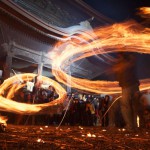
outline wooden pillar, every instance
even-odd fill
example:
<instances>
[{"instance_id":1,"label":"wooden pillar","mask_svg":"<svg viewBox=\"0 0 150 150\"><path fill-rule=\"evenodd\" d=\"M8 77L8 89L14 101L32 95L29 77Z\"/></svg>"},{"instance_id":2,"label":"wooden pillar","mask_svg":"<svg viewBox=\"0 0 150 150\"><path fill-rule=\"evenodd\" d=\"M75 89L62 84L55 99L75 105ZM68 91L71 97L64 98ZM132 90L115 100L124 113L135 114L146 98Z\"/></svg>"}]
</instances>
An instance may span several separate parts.
<instances>
[{"instance_id":1,"label":"wooden pillar","mask_svg":"<svg viewBox=\"0 0 150 150\"><path fill-rule=\"evenodd\" d=\"M69 86L67 86L67 93L71 93L71 87ZM67 77L67 81L70 85L71 83L71 77L69 77L68 79ZM69 73L68 71L69 76L71 76L71 72L69 67Z\"/></svg>"},{"instance_id":2,"label":"wooden pillar","mask_svg":"<svg viewBox=\"0 0 150 150\"><path fill-rule=\"evenodd\" d=\"M6 57L5 61L3 65L3 75L2 76L3 80L4 80L10 77L11 70L12 64L12 54L11 50L12 46L10 44L6 43L2 44L2 46L4 50L6 53Z\"/></svg>"},{"instance_id":3,"label":"wooden pillar","mask_svg":"<svg viewBox=\"0 0 150 150\"><path fill-rule=\"evenodd\" d=\"M43 71L43 52L41 56L41 61L38 65L38 75L42 75Z\"/></svg>"},{"instance_id":4,"label":"wooden pillar","mask_svg":"<svg viewBox=\"0 0 150 150\"><path fill-rule=\"evenodd\" d=\"M42 61L39 65L38 63L38 75L42 75L43 71L43 63Z\"/></svg>"}]
</instances>

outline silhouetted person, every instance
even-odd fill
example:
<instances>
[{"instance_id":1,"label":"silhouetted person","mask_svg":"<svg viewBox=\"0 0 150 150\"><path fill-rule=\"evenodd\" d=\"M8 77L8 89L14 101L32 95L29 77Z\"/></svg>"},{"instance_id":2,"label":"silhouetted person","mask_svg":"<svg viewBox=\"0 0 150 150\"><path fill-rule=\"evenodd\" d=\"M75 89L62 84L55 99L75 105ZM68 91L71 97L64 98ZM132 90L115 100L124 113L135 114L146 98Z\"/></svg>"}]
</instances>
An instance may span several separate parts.
<instances>
[{"instance_id":1,"label":"silhouetted person","mask_svg":"<svg viewBox=\"0 0 150 150\"><path fill-rule=\"evenodd\" d=\"M101 113L102 113L102 117L104 117L102 118L102 127L105 127L108 126L108 120L110 119L108 118L108 113L106 113L108 109L108 104L109 104L110 98L109 95L106 95L102 101ZM106 113L106 114L105 113ZM105 116L104 115L105 115Z\"/></svg>"},{"instance_id":2,"label":"silhouetted person","mask_svg":"<svg viewBox=\"0 0 150 150\"><path fill-rule=\"evenodd\" d=\"M136 70L136 62L135 57L133 54L129 53L118 53L117 56L117 63L114 65L113 70L116 74L117 79L119 82L119 84L122 89L122 97L121 102L120 100L122 114L126 125L126 129L131 130L137 127L137 118L138 112L140 105L139 98L138 100L135 96L138 91L139 94L139 81L137 77Z\"/></svg>"},{"instance_id":3,"label":"silhouetted person","mask_svg":"<svg viewBox=\"0 0 150 150\"><path fill-rule=\"evenodd\" d=\"M54 100L55 88L54 87L50 85L47 91L48 95L48 97L49 101L53 101Z\"/></svg>"}]
</instances>

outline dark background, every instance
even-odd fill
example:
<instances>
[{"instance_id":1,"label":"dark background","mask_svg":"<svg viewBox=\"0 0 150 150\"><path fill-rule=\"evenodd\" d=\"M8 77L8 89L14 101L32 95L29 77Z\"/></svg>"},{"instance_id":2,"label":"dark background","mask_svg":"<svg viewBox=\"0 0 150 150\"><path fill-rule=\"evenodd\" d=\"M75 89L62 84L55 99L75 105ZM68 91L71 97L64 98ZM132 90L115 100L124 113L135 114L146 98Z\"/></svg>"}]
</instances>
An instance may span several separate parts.
<instances>
[{"instance_id":1,"label":"dark background","mask_svg":"<svg viewBox=\"0 0 150 150\"><path fill-rule=\"evenodd\" d=\"M91 6L93 8L99 12L103 15L107 17L112 19L114 22L114 23L127 21L132 19L138 21L136 22L143 23L144 21L144 19L140 16L138 14L139 8L142 7L149 7L150 5L150 0L84 0L84 2L85 2ZM150 78L150 70L148 69L150 65L150 55L144 54L136 54L137 58L137 75L139 79L141 79ZM93 64L98 65L99 65L102 70L111 66L104 64L97 59L93 56L87 59ZM114 80L114 76L105 74L102 74L94 78L94 80ZM147 27L150 27L146 25L148 24L143 24Z\"/></svg>"},{"instance_id":2,"label":"dark background","mask_svg":"<svg viewBox=\"0 0 150 150\"><path fill-rule=\"evenodd\" d=\"M84 0L84 2L85 2L90 5L90 6L98 11L104 15L118 22L127 20L133 18L138 20L137 14L138 8L145 6L150 6L150 0Z\"/></svg>"}]
</instances>

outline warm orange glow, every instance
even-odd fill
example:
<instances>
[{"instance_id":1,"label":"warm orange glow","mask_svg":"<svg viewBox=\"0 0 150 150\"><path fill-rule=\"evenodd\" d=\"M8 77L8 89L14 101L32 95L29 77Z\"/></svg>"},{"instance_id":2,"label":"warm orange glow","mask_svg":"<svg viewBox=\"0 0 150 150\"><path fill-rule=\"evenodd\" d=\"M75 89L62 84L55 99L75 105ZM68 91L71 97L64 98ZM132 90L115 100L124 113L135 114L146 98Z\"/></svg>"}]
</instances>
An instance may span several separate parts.
<instances>
[{"instance_id":1,"label":"warm orange glow","mask_svg":"<svg viewBox=\"0 0 150 150\"><path fill-rule=\"evenodd\" d=\"M141 8L140 9L140 14L150 15L150 7L143 7Z\"/></svg>"},{"instance_id":2,"label":"warm orange glow","mask_svg":"<svg viewBox=\"0 0 150 150\"><path fill-rule=\"evenodd\" d=\"M68 86L85 91L90 92L108 94L121 93L121 89L118 85L118 82L104 81L92 81L85 79L81 79L73 77L67 74L65 70L70 64L78 60L95 55L102 55L111 53L122 52L132 52L150 54L150 32L149 28L145 29L140 25L133 21L129 21L123 23L102 27L95 29L93 35L91 32L87 32L87 34L78 35L78 36L73 35L68 38L69 40L64 43L60 42L56 45L52 52L50 52L50 56L52 60L52 72L56 79L60 82ZM6 80L0 87L0 110L5 111L24 114L45 113L51 113L52 111L56 111L57 106L63 103L63 102L66 97L66 91L56 82L46 77L42 77L42 81L51 84L59 95L59 98L51 102L43 104L32 104L19 103L12 100L15 93L27 83L19 83L20 79L25 82L30 81L37 75L28 73L26 74L20 74L12 77ZM149 89L150 85L150 79L140 80L140 90L144 90ZM149 8L144 8L140 10L145 14L149 14ZM108 57L108 60L115 61L115 59Z\"/></svg>"},{"instance_id":3,"label":"warm orange glow","mask_svg":"<svg viewBox=\"0 0 150 150\"><path fill-rule=\"evenodd\" d=\"M43 82L49 84L50 84L54 87L56 91L59 95L59 97L55 100L51 102L42 104L29 104L21 103L11 100L13 97L15 92L25 85L25 83L19 83L18 82L18 78L15 76L11 77L4 81L4 82L0 87L0 110L5 111L13 112L15 113L28 114L39 113L37 112L44 113L50 113L54 111L55 111L56 107L63 103L63 102L66 97L66 92L58 83L53 80L43 76L41 76ZM30 80L31 80L37 75L30 73L25 73L27 74L22 74L16 75L19 76L24 82ZM7 97L7 98L4 97L4 93L6 93ZM52 106L54 107L51 107Z\"/></svg>"},{"instance_id":4,"label":"warm orange glow","mask_svg":"<svg viewBox=\"0 0 150 150\"><path fill-rule=\"evenodd\" d=\"M0 123L4 124L6 127L7 123L6 123L8 119L8 118L4 116L0 116Z\"/></svg>"},{"instance_id":5,"label":"warm orange glow","mask_svg":"<svg viewBox=\"0 0 150 150\"><path fill-rule=\"evenodd\" d=\"M54 50L53 53L56 57L52 63L53 69L52 71L57 80L68 86L86 91L90 92L99 93L113 94L114 93L121 93L121 90L119 86L118 87L118 82L102 81L92 81L85 79L81 79L70 76L63 71L72 63L80 59L94 55L101 54L101 55L106 54L118 52L134 52L141 53L150 54L150 31L146 29L145 29L140 25L133 21L129 21L124 23L111 25L111 26L102 27L94 30L94 32L97 38L93 40L85 38L82 34L82 38L88 42L78 43L73 43L72 41L68 41L68 43L59 43ZM142 90L149 89L150 85L150 79L145 79L147 80L140 80L141 84L140 89ZM69 77L71 82L67 82Z\"/></svg>"},{"instance_id":6,"label":"warm orange glow","mask_svg":"<svg viewBox=\"0 0 150 150\"><path fill-rule=\"evenodd\" d=\"M88 137L92 137L91 133L88 133L87 135Z\"/></svg>"}]
</instances>

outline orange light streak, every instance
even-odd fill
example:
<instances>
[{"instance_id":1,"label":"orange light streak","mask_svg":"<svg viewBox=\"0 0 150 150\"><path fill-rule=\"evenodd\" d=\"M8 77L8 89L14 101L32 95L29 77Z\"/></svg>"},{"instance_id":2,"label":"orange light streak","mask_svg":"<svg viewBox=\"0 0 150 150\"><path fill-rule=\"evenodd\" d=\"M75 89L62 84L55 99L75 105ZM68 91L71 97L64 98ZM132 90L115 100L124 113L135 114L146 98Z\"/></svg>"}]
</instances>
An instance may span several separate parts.
<instances>
[{"instance_id":1,"label":"orange light streak","mask_svg":"<svg viewBox=\"0 0 150 150\"><path fill-rule=\"evenodd\" d=\"M78 37L74 35L71 36L68 41L64 43L60 42L56 45L55 49L51 52L52 66L52 71L57 80L62 83L74 88L89 92L108 94L121 93L121 89L118 85L118 82L114 81L115 82L107 81L92 81L85 79L81 79L73 77L69 75L64 71L66 67L70 66L70 64L78 60L95 55L102 55L111 53L122 52L132 52L150 54L150 32L149 28L145 29L140 25L139 25L133 21L130 21L122 23L95 29L93 35L91 35L91 32L84 34L78 35ZM14 93L16 92L26 84L24 83L16 83L19 81L18 78L23 80L24 82L32 80L36 75L34 74L29 73L25 74L20 74L7 79L0 87L0 110L23 114L48 113L52 113L50 112L56 111L57 107L61 105L66 97L66 91L56 82L46 77L42 77L42 81L51 84L59 95L57 99L51 102L43 104L30 104L20 103L12 100ZM150 85L150 79L140 80L141 85L140 86L140 90L144 90L149 89ZM145 8L140 10L144 14L149 14L149 9ZM70 78L70 82L68 82L68 78Z\"/></svg>"},{"instance_id":2,"label":"orange light streak","mask_svg":"<svg viewBox=\"0 0 150 150\"><path fill-rule=\"evenodd\" d=\"M17 84L17 89L15 89L16 85L12 85L17 83L14 83L18 81L18 78L15 76L13 76L4 81L4 82L0 87L0 110L5 111L6 111L23 114L27 114L42 113L53 113L53 111L56 111L57 107L61 105L66 97L66 91L55 81L46 77L42 76L41 77L42 81L45 83L50 84L54 87L56 91L59 95L59 97L55 100L51 102L42 104L31 104L21 103L11 100L12 96L13 98L13 93L20 89L24 84L25 86L24 82L22 85L21 83ZM16 75L23 79L23 81L33 80L32 79L37 75L30 73L25 73L27 74L22 74ZM10 94L8 94L7 93L7 97L9 97L9 99L4 97L4 93L7 91L9 93L10 90ZM8 91L8 87L10 88Z\"/></svg>"},{"instance_id":3,"label":"orange light streak","mask_svg":"<svg viewBox=\"0 0 150 150\"><path fill-rule=\"evenodd\" d=\"M8 119L8 118L4 116L0 116L0 123L4 124L6 127L7 123L6 123Z\"/></svg>"},{"instance_id":4,"label":"orange light streak","mask_svg":"<svg viewBox=\"0 0 150 150\"><path fill-rule=\"evenodd\" d=\"M59 82L61 82L66 85L74 88L90 92L99 93L111 94L116 93L121 93L121 89L118 85L118 82L102 81L92 81L85 79L81 79L70 76L66 73L65 74L64 68L65 68L72 63L78 60L88 57L93 56L93 50L95 54L102 54L100 55L119 52L132 52L150 54L150 31L143 28L135 22L133 21L129 21L124 23L111 25L112 26L108 26L97 29L94 30L95 34L97 37L97 39L92 41L88 40L88 44L86 43L80 43L77 47L77 43L73 44L71 42L64 46L66 46L67 47L63 47L60 43L58 44L62 46L59 50L59 57L55 57L54 61L52 63L53 71L52 69L53 74ZM142 90L149 89L150 85L150 79L145 79L147 80L140 80L141 84L140 89ZM71 82L66 82L69 77Z\"/></svg>"},{"instance_id":5,"label":"orange light streak","mask_svg":"<svg viewBox=\"0 0 150 150\"><path fill-rule=\"evenodd\" d=\"M142 14L147 15L148 18L148 14L150 17L150 7L143 7L139 9L140 11L141 16Z\"/></svg>"}]
</instances>

